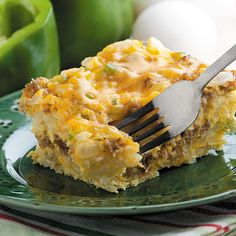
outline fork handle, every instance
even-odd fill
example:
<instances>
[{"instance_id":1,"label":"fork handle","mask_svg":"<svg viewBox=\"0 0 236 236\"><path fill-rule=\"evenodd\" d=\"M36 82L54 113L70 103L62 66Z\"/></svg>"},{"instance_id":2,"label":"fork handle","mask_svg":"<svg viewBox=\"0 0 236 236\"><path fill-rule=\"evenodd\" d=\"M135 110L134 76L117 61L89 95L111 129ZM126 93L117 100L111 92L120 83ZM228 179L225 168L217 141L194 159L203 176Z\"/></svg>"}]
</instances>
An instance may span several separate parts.
<instances>
[{"instance_id":1,"label":"fork handle","mask_svg":"<svg viewBox=\"0 0 236 236\"><path fill-rule=\"evenodd\" d=\"M200 90L201 90L218 74L229 65L236 59L236 44L224 54L211 65L207 68L195 82Z\"/></svg>"}]
</instances>

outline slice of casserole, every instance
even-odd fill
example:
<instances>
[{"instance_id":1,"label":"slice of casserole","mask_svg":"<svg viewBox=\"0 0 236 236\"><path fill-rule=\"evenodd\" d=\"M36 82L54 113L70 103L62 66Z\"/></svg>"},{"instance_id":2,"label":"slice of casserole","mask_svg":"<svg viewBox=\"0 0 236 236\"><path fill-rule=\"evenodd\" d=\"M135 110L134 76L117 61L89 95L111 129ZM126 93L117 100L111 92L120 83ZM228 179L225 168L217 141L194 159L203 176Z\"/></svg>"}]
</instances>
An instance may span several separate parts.
<instances>
[{"instance_id":1,"label":"slice of casserole","mask_svg":"<svg viewBox=\"0 0 236 236\"><path fill-rule=\"evenodd\" d=\"M111 192L115 192L119 189L125 189L130 186L134 186L158 175L158 170L167 167L178 166L195 162L196 158L204 156L211 149L221 149L224 142L224 134L234 128L234 115L236 108L236 71L226 71L217 76L203 91L201 111L196 121L182 135L141 155L139 153L139 144L135 142L127 134L116 129L113 125L144 105L178 80L194 80L206 69L206 65L199 61L189 56L179 52L173 52L166 48L156 39L150 38L146 45L136 40L126 40L109 45L94 57L86 58L82 63L82 67L63 71L58 75L49 80L45 78L38 78L27 84L20 99L20 110L32 118L32 129L38 140L37 149L29 154L33 162L53 169L58 173L64 174L91 184Z\"/></svg>"}]
</instances>

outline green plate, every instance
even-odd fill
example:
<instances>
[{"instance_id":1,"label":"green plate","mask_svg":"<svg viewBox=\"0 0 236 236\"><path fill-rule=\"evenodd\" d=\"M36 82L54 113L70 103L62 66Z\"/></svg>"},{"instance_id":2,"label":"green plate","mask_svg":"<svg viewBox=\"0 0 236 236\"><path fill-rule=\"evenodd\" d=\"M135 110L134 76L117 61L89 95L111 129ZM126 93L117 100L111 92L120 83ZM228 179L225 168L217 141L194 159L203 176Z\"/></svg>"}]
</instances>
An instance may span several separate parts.
<instances>
[{"instance_id":1,"label":"green plate","mask_svg":"<svg viewBox=\"0 0 236 236\"><path fill-rule=\"evenodd\" d=\"M185 165L179 168L173 168L161 171L160 177L145 182L136 187L130 188L125 191L121 191L117 194L110 193L97 189L82 182L73 180L72 178L56 174L52 170L32 164L31 160L25 156L35 146L36 141L33 135L30 131L30 121L22 114L18 112L17 105L17 99L21 93L17 92L0 98L0 203L5 204L48 211L61 212L84 214L134 214L167 211L190 207L220 200L236 195L236 135L230 135L226 137L227 141L223 151L217 153L213 151L207 156L198 160L194 165Z\"/></svg>"}]
</instances>

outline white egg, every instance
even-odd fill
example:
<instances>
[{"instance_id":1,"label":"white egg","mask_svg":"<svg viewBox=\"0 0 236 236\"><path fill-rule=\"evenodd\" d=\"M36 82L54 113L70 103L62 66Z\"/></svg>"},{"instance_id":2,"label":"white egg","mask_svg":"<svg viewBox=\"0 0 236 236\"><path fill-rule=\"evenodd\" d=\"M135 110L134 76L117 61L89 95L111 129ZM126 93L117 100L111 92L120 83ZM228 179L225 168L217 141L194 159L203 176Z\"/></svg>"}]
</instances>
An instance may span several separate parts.
<instances>
[{"instance_id":1,"label":"white egg","mask_svg":"<svg viewBox=\"0 0 236 236\"><path fill-rule=\"evenodd\" d=\"M220 56L227 50L236 43L236 0L184 0L190 2L197 5L202 8L205 12L211 16L215 23L218 29L219 33L219 46L218 46L214 56L214 60ZM236 62L233 63L235 64L230 67L232 68L236 68Z\"/></svg>"},{"instance_id":2,"label":"white egg","mask_svg":"<svg viewBox=\"0 0 236 236\"><path fill-rule=\"evenodd\" d=\"M132 37L136 38L140 40L145 40L150 37L153 36L159 39L167 47L175 51L183 51L206 62L210 62L218 45L218 32L215 24L209 15L196 5L184 1L177 0L173 1L161 1L147 8L140 14L135 23L133 29Z\"/></svg>"}]
</instances>

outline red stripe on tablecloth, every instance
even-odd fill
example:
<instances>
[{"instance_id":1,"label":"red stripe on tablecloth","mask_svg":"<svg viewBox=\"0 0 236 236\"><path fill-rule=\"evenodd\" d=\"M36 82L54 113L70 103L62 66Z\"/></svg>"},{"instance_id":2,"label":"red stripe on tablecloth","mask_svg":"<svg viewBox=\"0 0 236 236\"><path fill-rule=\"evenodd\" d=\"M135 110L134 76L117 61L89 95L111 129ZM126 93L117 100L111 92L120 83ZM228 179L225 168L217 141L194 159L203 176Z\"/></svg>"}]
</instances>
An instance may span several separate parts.
<instances>
[{"instance_id":1,"label":"red stripe on tablecloth","mask_svg":"<svg viewBox=\"0 0 236 236\"><path fill-rule=\"evenodd\" d=\"M196 213L200 213L208 215L216 216L217 215L235 215L236 213L236 211L226 212L221 212L214 209L215 210L211 209L207 208L207 209L199 207L196 207L189 209L189 211L196 212Z\"/></svg>"},{"instance_id":2,"label":"red stripe on tablecloth","mask_svg":"<svg viewBox=\"0 0 236 236\"><path fill-rule=\"evenodd\" d=\"M224 231L224 227L218 224L208 223L204 224L190 225L192 224L188 225L182 224L169 222L151 219L144 218L132 217L123 217L123 216L120 218L124 218L130 220L146 223L154 224L158 224L171 227L182 228L188 228L205 227L211 227L215 228L216 231L214 232Z\"/></svg>"},{"instance_id":3,"label":"red stripe on tablecloth","mask_svg":"<svg viewBox=\"0 0 236 236\"><path fill-rule=\"evenodd\" d=\"M229 226L225 226L224 229L223 227L224 233L231 231L230 230Z\"/></svg>"},{"instance_id":4,"label":"red stripe on tablecloth","mask_svg":"<svg viewBox=\"0 0 236 236\"><path fill-rule=\"evenodd\" d=\"M48 229L44 227L37 225L24 221L20 219L15 218L8 215L4 214L1 213L0 215L0 219L3 219L8 220L14 222L20 223L30 227L34 228L38 230L40 230L44 232L53 234L59 236L68 236L68 235Z\"/></svg>"}]
</instances>

